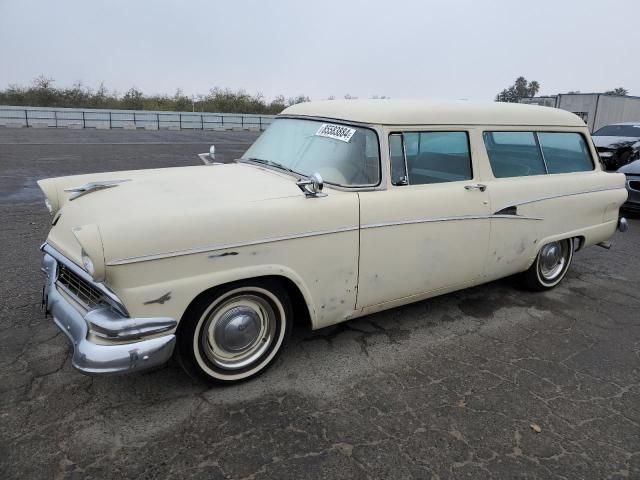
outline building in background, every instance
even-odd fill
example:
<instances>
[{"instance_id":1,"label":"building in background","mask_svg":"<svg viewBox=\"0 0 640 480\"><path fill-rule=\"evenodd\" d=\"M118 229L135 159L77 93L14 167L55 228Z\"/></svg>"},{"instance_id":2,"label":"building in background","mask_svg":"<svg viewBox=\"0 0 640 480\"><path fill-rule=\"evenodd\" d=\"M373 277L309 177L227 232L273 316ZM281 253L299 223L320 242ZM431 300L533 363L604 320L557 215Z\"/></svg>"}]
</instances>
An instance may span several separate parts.
<instances>
[{"instance_id":1,"label":"building in background","mask_svg":"<svg viewBox=\"0 0 640 480\"><path fill-rule=\"evenodd\" d=\"M574 113L583 119L591 132L610 124L622 122L640 122L640 97L607 95L600 93L572 93L570 94L561 94L550 96L544 96L520 99L522 103L554 107L563 109Z\"/></svg>"}]
</instances>

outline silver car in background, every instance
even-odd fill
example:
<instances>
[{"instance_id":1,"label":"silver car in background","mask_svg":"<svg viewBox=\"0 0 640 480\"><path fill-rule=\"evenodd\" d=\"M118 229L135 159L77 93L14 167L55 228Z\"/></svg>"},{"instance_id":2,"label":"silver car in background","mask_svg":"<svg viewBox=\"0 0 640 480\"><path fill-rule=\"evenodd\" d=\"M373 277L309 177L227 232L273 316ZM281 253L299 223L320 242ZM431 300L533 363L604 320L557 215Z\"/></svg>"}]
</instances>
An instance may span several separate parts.
<instances>
[{"instance_id":1,"label":"silver car in background","mask_svg":"<svg viewBox=\"0 0 640 480\"><path fill-rule=\"evenodd\" d=\"M640 160L636 160L618 169L618 173L624 173L626 177L626 187L628 191L628 199L622 208L629 211L640 213Z\"/></svg>"}]
</instances>

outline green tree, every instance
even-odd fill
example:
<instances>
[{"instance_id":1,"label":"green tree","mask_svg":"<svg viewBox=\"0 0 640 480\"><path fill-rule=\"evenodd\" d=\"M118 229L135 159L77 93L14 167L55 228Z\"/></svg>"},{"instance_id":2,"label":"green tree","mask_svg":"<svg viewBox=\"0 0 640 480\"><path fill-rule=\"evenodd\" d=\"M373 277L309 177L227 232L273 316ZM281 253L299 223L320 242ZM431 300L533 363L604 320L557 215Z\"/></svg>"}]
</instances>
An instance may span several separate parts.
<instances>
[{"instance_id":1,"label":"green tree","mask_svg":"<svg viewBox=\"0 0 640 480\"><path fill-rule=\"evenodd\" d=\"M540 89L540 84L535 80L528 82L525 77L521 76L515 80L513 85L503 90L496 95L495 101L500 102L518 103L523 98L534 97Z\"/></svg>"},{"instance_id":2,"label":"green tree","mask_svg":"<svg viewBox=\"0 0 640 480\"><path fill-rule=\"evenodd\" d=\"M624 96L628 95L628 90L622 87L618 87L618 88L604 92L605 95L618 96Z\"/></svg>"},{"instance_id":3,"label":"green tree","mask_svg":"<svg viewBox=\"0 0 640 480\"><path fill-rule=\"evenodd\" d=\"M116 90L109 91L102 82L95 92L78 81L70 88L55 88L53 79L41 75L33 81L31 86L10 85L4 90L0 89L0 105L60 107L151 110L170 111L189 111L194 110L205 112L266 114L276 114L293 104L309 101L309 97L300 95L286 99L283 95L276 96L271 102L267 102L262 94L250 94L243 90L222 89L218 87L211 89L208 94L190 97L184 94L181 89L177 89L174 95L146 95L135 87L130 89L122 96Z\"/></svg>"},{"instance_id":4,"label":"green tree","mask_svg":"<svg viewBox=\"0 0 640 480\"><path fill-rule=\"evenodd\" d=\"M307 96L301 95L299 95L295 97L290 97L287 101L287 105L289 106L301 103L309 102L310 98Z\"/></svg>"},{"instance_id":5,"label":"green tree","mask_svg":"<svg viewBox=\"0 0 640 480\"><path fill-rule=\"evenodd\" d=\"M48 106L56 106L56 92L53 86L54 79L43 76L45 75L41 75L35 79L33 83L33 88L28 91L27 94L29 105Z\"/></svg>"},{"instance_id":6,"label":"green tree","mask_svg":"<svg viewBox=\"0 0 640 480\"><path fill-rule=\"evenodd\" d=\"M286 108L286 101L284 96L282 95L278 95L271 101L267 108L267 112L272 113L279 113Z\"/></svg>"},{"instance_id":7,"label":"green tree","mask_svg":"<svg viewBox=\"0 0 640 480\"><path fill-rule=\"evenodd\" d=\"M144 109L144 94L140 91L133 87L132 86L125 94L122 100L122 105L125 109L140 110Z\"/></svg>"},{"instance_id":8,"label":"green tree","mask_svg":"<svg viewBox=\"0 0 640 480\"><path fill-rule=\"evenodd\" d=\"M192 110L193 106L192 99L185 95L182 90L178 88L175 93L173 99L173 110L178 111L188 111Z\"/></svg>"}]
</instances>

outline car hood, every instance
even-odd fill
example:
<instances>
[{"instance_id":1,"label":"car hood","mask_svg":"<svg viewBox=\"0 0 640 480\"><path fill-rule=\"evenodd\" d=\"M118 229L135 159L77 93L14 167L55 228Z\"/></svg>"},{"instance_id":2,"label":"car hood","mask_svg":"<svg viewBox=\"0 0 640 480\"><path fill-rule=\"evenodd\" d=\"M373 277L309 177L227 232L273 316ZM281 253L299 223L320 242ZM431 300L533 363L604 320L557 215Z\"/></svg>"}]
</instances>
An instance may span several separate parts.
<instances>
[{"instance_id":1,"label":"car hood","mask_svg":"<svg viewBox=\"0 0 640 480\"><path fill-rule=\"evenodd\" d=\"M617 170L620 173L636 175L640 175L640 160L636 160L626 165Z\"/></svg>"},{"instance_id":2,"label":"car hood","mask_svg":"<svg viewBox=\"0 0 640 480\"><path fill-rule=\"evenodd\" d=\"M102 240L106 262L120 258L178 250L228 241L246 234L242 216L247 218L247 222L261 222L255 217L287 198L304 201L305 197L297 186L296 177L257 166L237 163L231 164L102 173L42 180L38 183L47 196L60 205L59 216L46 241L77 263L81 265L81 248L73 232L76 228L96 224ZM125 180L109 188L94 190L70 200L72 194L63 190L96 182L106 182L116 180ZM229 231L228 225L233 225L233 231Z\"/></svg>"},{"instance_id":3,"label":"car hood","mask_svg":"<svg viewBox=\"0 0 640 480\"><path fill-rule=\"evenodd\" d=\"M606 136L593 136L592 138L596 147L612 148L615 149L623 147L630 146L638 142L640 142L640 138L632 137Z\"/></svg>"}]
</instances>

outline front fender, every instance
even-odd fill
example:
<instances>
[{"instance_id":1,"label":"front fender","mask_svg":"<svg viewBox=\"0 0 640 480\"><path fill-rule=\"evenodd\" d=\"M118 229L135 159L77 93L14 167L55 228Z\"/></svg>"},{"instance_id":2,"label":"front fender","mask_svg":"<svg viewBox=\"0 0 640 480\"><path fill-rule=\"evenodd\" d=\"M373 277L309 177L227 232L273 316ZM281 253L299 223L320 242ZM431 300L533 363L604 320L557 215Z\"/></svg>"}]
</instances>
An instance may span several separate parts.
<instances>
[{"instance_id":1,"label":"front fender","mask_svg":"<svg viewBox=\"0 0 640 480\"><path fill-rule=\"evenodd\" d=\"M143 285L138 287L121 289L117 291L117 295L127 307L132 315L144 317L160 315L177 319L181 319L186 309L197 296L203 292L212 288L229 283L258 277L271 276L283 277L294 283L302 295L308 308L311 322L313 326L317 325L317 299L313 297L309 288L301 276L292 269L284 265L272 264L258 265L213 271L198 275Z\"/></svg>"}]
</instances>

